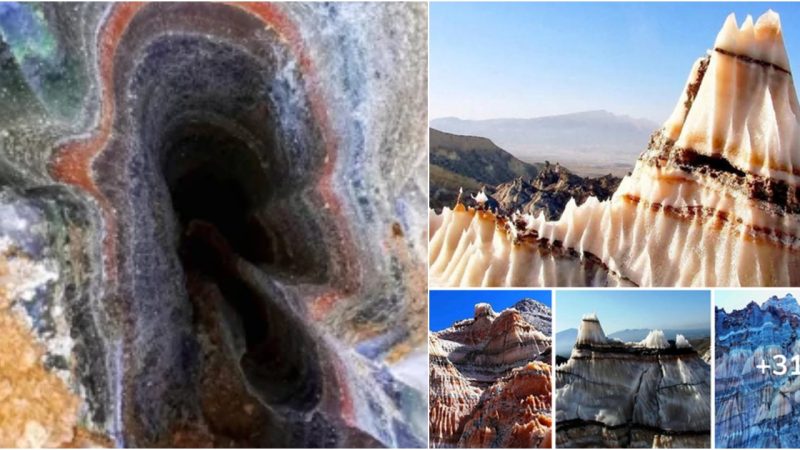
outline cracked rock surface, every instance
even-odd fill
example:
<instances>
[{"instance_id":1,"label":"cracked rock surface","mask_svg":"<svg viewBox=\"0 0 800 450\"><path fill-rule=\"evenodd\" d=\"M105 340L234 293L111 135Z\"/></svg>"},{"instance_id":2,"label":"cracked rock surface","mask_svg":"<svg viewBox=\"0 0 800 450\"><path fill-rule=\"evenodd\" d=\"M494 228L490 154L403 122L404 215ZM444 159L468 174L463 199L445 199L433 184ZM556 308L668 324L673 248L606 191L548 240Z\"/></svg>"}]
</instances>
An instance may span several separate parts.
<instances>
[{"instance_id":1,"label":"cracked rock surface","mask_svg":"<svg viewBox=\"0 0 800 450\"><path fill-rule=\"evenodd\" d=\"M667 340L662 332L654 330L640 343L625 343L618 340L607 338L596 315L592 314L583 317L575 346L568 361L556 367L556 445L560 447L581 448L701 448L710 446L710 367L680 334L675 341Z\"/></svg>"}]
</instances>

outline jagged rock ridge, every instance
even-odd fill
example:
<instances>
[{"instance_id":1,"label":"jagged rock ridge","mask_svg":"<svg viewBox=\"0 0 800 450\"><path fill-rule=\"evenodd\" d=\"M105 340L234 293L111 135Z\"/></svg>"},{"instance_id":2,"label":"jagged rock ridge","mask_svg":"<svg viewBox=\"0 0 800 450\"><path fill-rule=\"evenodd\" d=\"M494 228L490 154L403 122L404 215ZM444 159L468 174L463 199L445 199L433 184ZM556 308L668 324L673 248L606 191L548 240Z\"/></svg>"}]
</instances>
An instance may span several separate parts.
<instances>
[{"instance_id":1,"label":"jagged rock ridge","mask_svg":"<svg viewBox=\"0 0 800 450\"><path fill-rule=\"evenodd\" d=\"M790 374L795 368L790 358L800 353L800 306L790 293L781 298L773 296L760 305L754 301L741 310L727 311L718 307L715 309L716 321L715 358L716 448L797 448L800 444L800 431L797 426L800 415L800 379ZM786 358L787 374L777 375L773 372L780 369L773 355L782 355ZM765 364L769 367L764 372L756 366Z\"/></svg>"},{"instance_id":2,"label":"jagged rock ridge","mask_svg":"<svg viewBox=\"0 0 800 450\"><path fill-rule=\"evenodd\" d=\"M556 447L602 448L607 447L670 447L681 448L708 447L710 443L710 368L682 335L677 335L674 340L668 340L661 330L653 330L640 343L626 343L606 337L597 315L585 315L579 327L576 343L568 361L556 367Z\"/></svg>"},{"instance_id":3,"label":"jagged rock ridge","mask_svg":"<svg viewBox=\"0 0 800 450\"><path fill-rule=\"evenodd\" d=\"M496 314L488 304L476 304L474 318L458 321L451 328L430 334L430 443L433 447L551 447L551 422L551 337L538 329L528 319L544 328L550 328L550 308L526 298L513 307Z\"/></svg>"},{"instance_id":4,"label":"jagged rock ridge","mask_svg":"<svg viewBox=\"0 0 800 450\"><path fill-rule=\"evenodd\" d=\"M618 186L622 179L609 175L595 178L578 176L557 163L553 164L545 163L536 177L527 180L521 177L499 185L495 187L492 197L498 202L499 211L508 214L518 211L525 213L537 215L541 212L549 220L555 220L559 218L568 203L573 198L578 205L583 203L590 197L594 197L601 201L609 199Z\"/></svg>"}]
</instances>

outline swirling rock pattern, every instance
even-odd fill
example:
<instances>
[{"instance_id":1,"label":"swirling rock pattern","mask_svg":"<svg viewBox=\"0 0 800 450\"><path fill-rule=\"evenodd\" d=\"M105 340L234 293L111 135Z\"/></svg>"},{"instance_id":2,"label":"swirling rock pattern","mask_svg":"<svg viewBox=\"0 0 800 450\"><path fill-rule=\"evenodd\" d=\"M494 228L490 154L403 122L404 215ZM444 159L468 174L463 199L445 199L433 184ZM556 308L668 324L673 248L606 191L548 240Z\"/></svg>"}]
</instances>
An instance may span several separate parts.
<instances>
[{"instance_id":1,"label":"swirling rock pattern","mask_svg":"<svg viewBox=\"0 0 800 450\"><path fill-rule=\"evenodd\" d=\"M568 361L556 367L556 446L575 448L638 448L653 447L676 448L701 448L710 446L710 367L686 341L679 345L666 339L663 332L654 329L641 343L626 343L606 337L598 318L592 314L583 317L575 345Z\"/></svg>"},{"instance_id":2,"label":"swirling rock pattern","mask_svg":"<svg viewBox=\"0 0 800 450\"><path fill-rule=\"evenodd\" d=\"M506 448L551 447L551 337L537 327L550 329L550 310L543 305L528 298L497 315L488 304L476 304L474 318L456 322L451 328L430 334L430 443L432 447Z\"/></svg>"},{"instance_id":3,"label":"swirling rock pattern","mask_svg":"<svg viewBox=\"0 0 800 450\"><path fill-rule=\"evenodd\" d=\"M6 286L25 285L7 292L0 308L30 340L31 372L53 389L61 416L28 417L20 437L0 428L0 445L57 445L84 440L123 446L425 446L426 223L423 213L426 202L426 98L427 12L425 4L346 4L98 3L92 4L0 4L0 235L4 262L0 267ZM0 388L3 406L17 415L26 408L8 403L27 394L15 386L9 395Z\"/></svg>"},{"instance_id":4,"label":"swirling rock pattern","mask_svg":"<svg viewBox=\"0 0 800 450\"><path fill-rule=\"evenodd\" d=\"M800 308L795 298L788 294L784 298L772 297L760 305L754 301L741 310L728 311L716 307L715 399L716 409L716 448L796 448L800 443L800 432L796 426L800 412L800 384L795 376L791 376L794 366L790 359L800 353L800 342L797 337L800 326ZM773 370L779 370L773 355L784 355L787 359L788 372L783 375L774 375ZM769 369L763 371L756 367L765 363Z\"/></svg>"},{"instance_id":5,"label":"swirling rock pattern","mask_svg":"<svg viewBox=\"0 0 800 450\"><path fill-rule=\"evenodd\" d=\"M541 215L498 216L457 205L454 210L445 209L441 215L430 212L431 239L429 253L431 284L439 286L800 286L800 122L796 113L800 111L776 12L769 11L755 23L749 17L739 29L732 15L725 23L709 55L696 61L674 113L652 137L648 149L640 156L631 175L625 177L609 202L590 198L580 206L570 201L558 221L548 221Z\"/></svg>"}]
</instances>

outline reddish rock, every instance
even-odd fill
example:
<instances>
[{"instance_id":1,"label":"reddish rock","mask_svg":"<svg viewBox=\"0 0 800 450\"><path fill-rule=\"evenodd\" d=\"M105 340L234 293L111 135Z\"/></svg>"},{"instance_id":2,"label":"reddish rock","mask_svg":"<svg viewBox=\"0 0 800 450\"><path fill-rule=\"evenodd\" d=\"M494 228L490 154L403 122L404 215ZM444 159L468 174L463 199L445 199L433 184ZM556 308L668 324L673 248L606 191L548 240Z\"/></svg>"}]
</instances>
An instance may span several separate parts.
<instances>
[{"instance_id":1,"label":"reddish rock","mask_svg":"<svg viewBox=\"0 0 800 450\"><path fill-rule=\"evenodd\" d=\"M430 439L432 447L527 447L551 447L551 406L552 398L550 352L551 338L529 323L514 307L496 315L486 303L475 306L475 318L457 322L452 327L430 335Z\"/></svg>"}]
</instances>

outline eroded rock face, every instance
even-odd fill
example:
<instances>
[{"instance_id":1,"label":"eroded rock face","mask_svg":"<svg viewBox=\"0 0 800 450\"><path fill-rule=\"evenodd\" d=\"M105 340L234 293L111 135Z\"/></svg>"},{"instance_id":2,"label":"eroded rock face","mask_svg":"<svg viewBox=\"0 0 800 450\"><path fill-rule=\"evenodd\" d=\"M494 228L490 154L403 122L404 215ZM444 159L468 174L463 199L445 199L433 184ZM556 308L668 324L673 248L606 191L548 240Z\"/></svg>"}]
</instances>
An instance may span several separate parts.
<instances>
[{"instance_id":1,"label":"eroded rock face","mask_svg":"<svg viewBox=\"0 0 800 450\"><path fill-rule=\"evenodd\" d=\"M29 419L20 438L0 428L0 444L15 445L17 438L38 445L60 445L79 438L126 446L425 446L425 351L426 303L425 256L426 124L423 112L426 106L427 9L421 4L382 5L137 3L133 4L0 4L0 238L5 267L36 267L43 275L22 290L10 291L0 305L27 334L35 363L64 394L59 419ZM26 279L9 268L9 287ZM25 395L13 390L7 400Z\"/></svg>"},{"instance_id":2,"label":"eroded rock face","mask_svg":"<svg viewBox=\"0 0 800 450\"><path fill-rule=\"evenodd\" d=\"M797 337L797 331L800 326L800 308L795 298L788 294L784 298L771 297L760 305L754 301L741 310L727 311L716 307L716 369L715 373L716 433L716 446L722 448L792 448L800 445L800 433L796 427L800 410L800 382L791 374L794 369L793 356L800 354L800 342ZM783 355L786 359L787 372L781 376L774 373L781 370L774 355ZM756 366L767 366L763 371Z\"/></svg>"},{"instance_id":3,"label":"eroded rock face","mask_svg":"<svg viewBox=\"0 0 800 450\"><path fill-rule=\"evenodd\" d=\"M501 211L511 214L517 211L537 215L541 212L549 220L557 220L568 203L572 198L579 205L586 201L589 197L594 197L601 201L608 199L617 188L621 180L611 175L607 175L600 177L582 177L557 164L549 164L544 165L536 176L530 179L517 178L497 186L492 196L497 200Z\"/></svg>"},{"instance_id":4,"label":"eroded rock face","mask_svg":"<svg viewBox=\"0 0 800 450\"><path fill-rule=\"evenodd\" d=\"M739 28L730 16L709 53L695 63L683 93L671 117L653 134L649 147L641 154L631 175L624 178L610 200L603 202L591 197L580 206L570 202L557 222L540 215L499 216L459 205L440 214L430 213L431 239L429 253L431 285L442 286L800 286L800 121L796 113L800 110L782 38L779 16L770 10L754 24L751 18Z\"/></svg>"},{"instance_id":5,"label":"eroded rock face","mask_svg":"<svg viewBox=\"0 0 800 450\"><path fill-rule=\"evenodd\" d=\"M710 367L680 334L675 341L667 340L663 332L654 330L640 343L627 343L607 338L596 315L583 316L576 343L568 361L556 368L556 446L578 448L630 448L634 447L699 448L710 446Z\"/></svg>"},{"instance_id":6,"label":"eroded rock face","mask_svg":"<svg viewBox=\"0 0 800 450\"><path fill-rule=\"evenodd\" d=\"M456 322L451 328L430 334L430 442L432 447L551 447L551 337L533 325L533 321L543 328L550 329L550 313L548 308L530 299L526 299L497 315L488 304L476 304L474 318Z\"/></svg>"}]
</instances>

